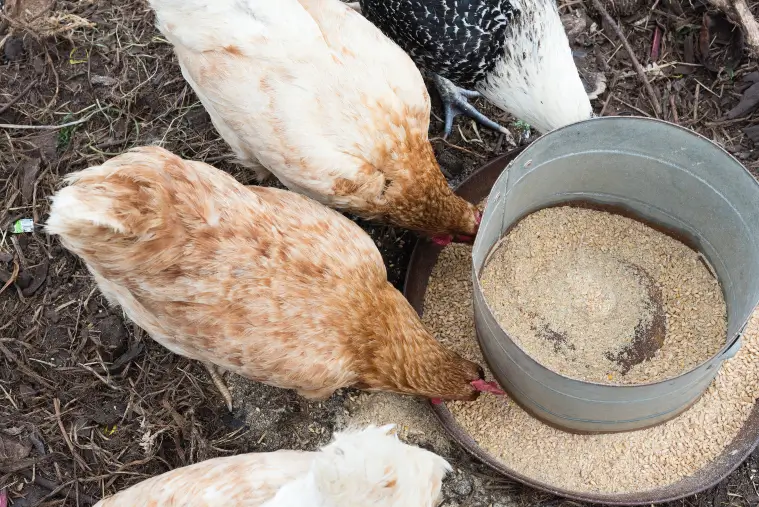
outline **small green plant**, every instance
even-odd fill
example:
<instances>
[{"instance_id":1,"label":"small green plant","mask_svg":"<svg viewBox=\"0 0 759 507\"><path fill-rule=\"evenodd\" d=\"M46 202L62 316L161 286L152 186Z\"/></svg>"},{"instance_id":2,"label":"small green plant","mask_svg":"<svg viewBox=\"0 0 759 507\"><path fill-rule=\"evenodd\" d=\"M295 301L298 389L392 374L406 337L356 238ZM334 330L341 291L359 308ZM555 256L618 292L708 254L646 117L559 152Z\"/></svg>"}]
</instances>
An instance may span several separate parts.
<instances>
[{"instance_id":1,"label":"small green plant","mask_svg":"<svg viewBox=\"0 0 759 507\"><path fill-rule=\"evenodd\" d=\"M73 136L76 126L67 126L69 127L64 127L59 130L57 141L57 146L58 150L65 150L69 145ZM68 113L64 118L62 123L67 123L72 119L72 115Z\"/></svg>"},{"instance_id":2,"label":"small green plant","mask_svg":"<svg viewBox=\"0 0 759 507\"><path fill-rule=\"evenodd\" d=\"M518 120L513 123L513 127L519 130L523 133L529 133L531 126L527 123L522 120Z\"/></svg>"}]
</instances>

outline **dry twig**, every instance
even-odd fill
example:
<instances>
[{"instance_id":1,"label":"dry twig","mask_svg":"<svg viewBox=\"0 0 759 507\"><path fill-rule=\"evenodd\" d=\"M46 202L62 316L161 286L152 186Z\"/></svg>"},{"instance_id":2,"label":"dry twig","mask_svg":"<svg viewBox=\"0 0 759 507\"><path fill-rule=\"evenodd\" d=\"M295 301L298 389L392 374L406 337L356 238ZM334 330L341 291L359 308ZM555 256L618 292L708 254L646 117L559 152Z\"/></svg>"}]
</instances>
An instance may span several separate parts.
<instances>
[{"instance_id":1,"label":"dry twig","mask_svg":"<svg viewBox=\"0 0 759 507\"><path fill-rule=\"evenodd\" d=\"M662 109L657 97L654 92L652 87L646 76L643 68L637 58L633 49L619 26L612 18L599 0L592 0L593 4L596 9L605 19L612 28L630 56L633 66L648 94L655 111L657 117L662 114Z\"/></svg>"},{"instance_id":2,"label":"dry twig","mask_svg":"<svg viewBox=\"0 0 759 507\"><path fill-rule=\"evenodd\" d=\"M32 80L21 92L14 97L6 104L0 108L0 114L3 114L28 93L31 89L37 82L37 80Z\"/></svg>"},{"instance_id":3,"label":"dry twig","mask_svg":"<svg viewBox=\"0 0 759 507\"><path fill-rule=\"evenodd\" d=\"M57 397L53 400L56 420L59 428L62 434L64 440L72 455L79 465L86 470L90 470L86 463L79 455L76 451L66 430L64 426L62 421L60 401Z\"/></svg>"}]
</instances>

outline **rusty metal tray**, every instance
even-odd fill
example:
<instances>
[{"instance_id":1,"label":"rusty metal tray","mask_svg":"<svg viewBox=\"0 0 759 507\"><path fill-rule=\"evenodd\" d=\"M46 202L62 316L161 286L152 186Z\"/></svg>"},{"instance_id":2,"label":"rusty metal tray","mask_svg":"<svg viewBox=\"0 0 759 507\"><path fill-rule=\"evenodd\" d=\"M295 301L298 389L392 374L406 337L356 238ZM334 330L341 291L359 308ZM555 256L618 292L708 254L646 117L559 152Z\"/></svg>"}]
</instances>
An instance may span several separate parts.
<instances>
[{"instance_id":1,"label":"rusty metal tray","mask_svg":"<svg viewBox=\"0 0 759 507\"><path fill-rule=\"evenodd\" d=\"M480 447L455 420L452 414L444 404L430 406L449 435L469 453L504 476L542 491L576 500L609 505L647 505L676 500L693 495L715 486L736 469L753 451L759 443L759 405L755 404L749 417L737 436L716 459L693 475L670 485L637 493L613 494L598 494L561 489L515 472ZM403 293L418 313L422 315L424 297L429 278L442 248L426 239L421 239L415 244L407 270ZM511 161L522 150L516 150L491 161L479 169L456 188L455 192L471 202L478 202L486 197L498 177Z\"/></svg>"}]
</instances>

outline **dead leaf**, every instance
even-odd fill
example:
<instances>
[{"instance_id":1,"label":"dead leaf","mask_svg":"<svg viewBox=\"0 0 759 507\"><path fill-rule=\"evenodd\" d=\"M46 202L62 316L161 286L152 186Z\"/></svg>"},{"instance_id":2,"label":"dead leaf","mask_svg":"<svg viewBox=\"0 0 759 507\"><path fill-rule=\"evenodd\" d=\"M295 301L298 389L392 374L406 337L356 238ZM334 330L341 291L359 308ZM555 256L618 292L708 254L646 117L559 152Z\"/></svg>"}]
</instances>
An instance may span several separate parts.
<instances>
[{"instance_id":1,"label":"dead leaf","mask_svg":"<svg viewBox=\"0 0 759 507\"><path fill-rule=\"evenodd\" d=\"M694 46L694 36L691 32L685 39L684 44L684 52L685 62L691 64L695 64L696 62Z\"/></svg>"},{"instance_id":2,"label":"dead leaf","mask_svg":"<svg viewBox=\"0 0 759 507\"><path fill-rule=\"evenodd\" d=\"M22 297L30 297L36 293L39 288L43 285L47 278L49 267L49 262L46 257L41 264L35 268L31 281L23 287L18 284L20 289L22 289Z\"/></svg>"},{"instance_id":3,"label":"dead leaf","mask_svg":"<svg viewBox=\"0 0 759 507\"><path fill-rule=\"evenodd\" d=\"M33 156L39 156L46 164L50 165L56 161L58 157L57 149L58 137L58 133L54 131L49 132L45 132L31 138L30 137L30 142L34 145L36 149L26 155Z\"/></svg>"},{"instance_id":4,"label":"dead leaf","mask_svg":"<svg viewBox=\"0 0 759 507\"><path fill-rule=\"evenodd\" d=\"M650 61L655 62L659 59L662 37L662 30L658 25L654 27L654 32L651 49L650 56Z\"/></svg>"},{"instance_id":5,"label":"dead leaf","mask_svg":"<svg viewBox=\"0 0 759 507\"><path fill-rule=\"evenodd\" d=\"M112 77L106 76L92 75L90 80L93 85L110 86L114 86L118 84L118 80Z\"/></svg>"},{"instance_id":6,"label":"dead leaf","mask_svg":"<svg viewBox=\"0 0 759 507\"><path fill-rule=\"evenodd\" d=\"M5 462L9 464L22 460L28 456L31 450L31 445L23 445L16 439L0 435L0 463Z\"/></svg>"},{"instance_id":7,"label":"dead leaf","mask_svg":"<svg viewBox=\"0 0 759 507\"><path fill-rule=\"evenodd\" d=\"M733 119L745 116L751 113L759 107L759 82L749 87L744 93L739 103L725 115L729 119Z\"/></svg>"},{"instance_id":8,"label":"dead leaf","mask_svg":"<svg viewBox=\"0 0 759 507\"><path fill-rule=\"evenodd\" d=\"M41 159L39 158L30 158L22 162L21 166L22 172L21 191L22 189L22 200L25 205L30 205L32 202L35 181L40 169Z\"/></svg>"},{"instance_id":9,"label":"dead leaf","mask_svg":"<svg viewBox=\"0 0 759 507\"><path fill-rule=\"evenodd\" d=\"M588 24L588 20L586 16L573 13L561 16L561 21L567 34L570 44L574 44L577 37L586 31Z\"/></svg>"},{"instance_id":10,"label":"dead leaf","mask_svg":"<svg viewBox=\"0 0 759 507\"><path fill-rule=\"evenodd\" d=\"M711 14L705 11L702 18L702 25L699 33L698 54L699 61L704 67L713 72L717 72L722 68L733 70L737 67L744 54L744 38L741 30L730 22L724 14L720 13Z\"/></svg>"},{"instance_id":11,"label":"dead leaf","mask_svg":"<svg viewBox=\"0 0 759 507\"><path fill-rule=\"evenodd\" d=\"M759 145L759 125L748 127L743 130L746 135L755 145Z\"/></svg>"}]
</instances>

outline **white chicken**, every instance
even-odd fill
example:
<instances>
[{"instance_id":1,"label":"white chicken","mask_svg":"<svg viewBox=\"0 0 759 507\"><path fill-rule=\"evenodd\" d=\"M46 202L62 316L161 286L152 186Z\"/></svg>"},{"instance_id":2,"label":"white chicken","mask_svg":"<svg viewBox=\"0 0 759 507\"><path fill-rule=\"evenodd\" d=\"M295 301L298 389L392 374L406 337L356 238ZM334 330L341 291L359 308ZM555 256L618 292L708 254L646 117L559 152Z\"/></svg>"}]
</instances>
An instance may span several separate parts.
<instances>
[{"instance_id":1,"label":"white chicken","mask_svg":"<svg viewBox=\"0 0 759 507\"><path fill-rule=\"evenodd\" d=\"M434 2L423 0L361 0L357 9L408 52L417 64L433 74L434 81L444 103L446 136L450 132L454 115L462 113L491 128L503 129L476 110L467 100L480 94L497 106L545 133L568 124L592 118L591 104L577 69L555 0L438 0Z\"/></svg>"},{"instance_id":2,"label":"white chicken","mask_svg":"<svg viewBox=\"0 0 759 507\"><path fill-rule=\"evenodd\" d=\"M430 101L423 79L408 55L361 15L337 0L148 0L156 12L158 28L173 45L183 73L208 112L216 128L243 164L253 169L262 180L272 173L288 188L339 209L431 235L443 244L452 240L471 241L479 226L480 210L454 194L443 177L429 141Z\"/></svg>"},{"instance_id":3,"label":"white chicken","mask_svg":"<svg viewBox=\"0 0 759 507\"><path fill-rule=\"evenodd\" d=\"M379 427L370 426L362 430L336 434L333 442L316 452L282 451L219 458L178 469L144 481L97 503L95 507L313 507L433 507L439 499L442 480L451 467L444 459L428 451L403 443L390 433L394 425Z\"/></svg>"},{"instance_id":4,"label":"white chicken","mask_svg":"<svg viewBox=\"0 0 759 507\"><path fill-rule=\"evenodd\" d=\"M388 281L382 257L371 239L360 227L342 215L294 192L262 187L245 187L227 174L201 162L186 161L159 147L139 148L67 177L68 186L54 196L46 231L59 236L63 246L82 258L109 302L120 305L128 316L155 340L178 354L213 365L273 386L295 390L308 399L323 399L344 386L453 400L474 400L481 391L493 392L493 387L483 380L483 369L442 346L426 329L407 300ZM221 391L226 392L218 377L214 379Z\"/></svg>"}]
</instances>

